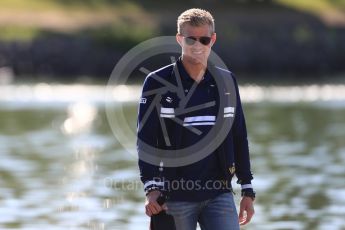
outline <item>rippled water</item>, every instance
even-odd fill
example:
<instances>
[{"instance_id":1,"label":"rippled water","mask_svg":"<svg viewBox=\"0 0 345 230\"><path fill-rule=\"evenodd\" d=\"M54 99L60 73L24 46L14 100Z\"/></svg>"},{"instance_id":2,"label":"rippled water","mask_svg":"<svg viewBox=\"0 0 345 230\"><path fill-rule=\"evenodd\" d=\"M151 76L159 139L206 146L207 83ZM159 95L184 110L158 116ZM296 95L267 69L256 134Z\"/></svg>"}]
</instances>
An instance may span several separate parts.
<instances>
[{"instance_id":1,"label":"rippled water","mask_svg":"<svg viewBox=\"0 0 345 230\"><path fill-rule=\"evenodd\" d=\"M0 229L13 228L36 229L41 227L49 229L124 229L135 230L148 229L148 220L143 211L144 194L138 175L135 156L124 150L111 131L105 115L104 101L113 101L115 107L122 103L126 117L134 132L136 119L136 103L141 87L119 86L112 90L111 97L104 95L104 87L100 86L35 84L37 85L14 85L0 86L0 221ZM252 222L246 229L345 229L345 85L324 85L284 87L270 86L271 87L249 86L240 87L248 125L252 162L255 178L253 182L258 194L256 205L256 215Z\"/></svg>"}]
</instances>

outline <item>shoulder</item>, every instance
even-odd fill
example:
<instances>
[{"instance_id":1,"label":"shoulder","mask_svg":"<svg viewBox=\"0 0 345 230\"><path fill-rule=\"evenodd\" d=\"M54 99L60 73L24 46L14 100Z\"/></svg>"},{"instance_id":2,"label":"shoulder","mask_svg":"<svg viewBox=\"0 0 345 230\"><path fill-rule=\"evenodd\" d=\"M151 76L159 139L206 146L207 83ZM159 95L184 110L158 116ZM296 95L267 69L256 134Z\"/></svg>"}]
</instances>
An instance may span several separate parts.
<instances>
[{"instance_id":1,"label":"shoulder","mask_svg":"<svg viewBox=\"0 0 345 230\"><path fill-rule=\"evenodd\" d=\"M172 64L165 66L149 73L146 78L145 81L145 82L158 83L159 81L159 79L163 79L169 81L171 77L174 65L175 64Z\"/></svg>"},{"instance_id":2,"label":"shoulder","mask_svg":"<svg viewBox=\"0 0 345 230\"><path fill-rule=\"evenodd\" d=\"M144 91L157 89L163 87L164 87L163 81L161 80L165 80L171 82L171 72L172 74L174 64L169 64L171 65L168 65L153 71L148 74L145 79L143 85Z\"/></svg>"},{"instance_id":3,"label":"shoulder","mask_svg":"<svg viewBox=\"0 0 345 230\"><path fill-rule=\"evenodd\" d=\"M233 72L227 69L221 67L215 66L214 65L214 70L220 74L218 75L222 77L226 80L232 80L235 84L236 85L237 85L237 81L235 76Z\"/></svg>"},{"instance_id":4,"label":"shoulder","mask_svg":"<svg viewBox=\"0 0 345 230\"><path fill-rule=\"evenodd\" d=\"M214 68L217 72L221 74L221 76L225 77L229 77L234 78L234 76L232 72L230 70L216 66L214 66Z\"/></svg>"}]
</instances>

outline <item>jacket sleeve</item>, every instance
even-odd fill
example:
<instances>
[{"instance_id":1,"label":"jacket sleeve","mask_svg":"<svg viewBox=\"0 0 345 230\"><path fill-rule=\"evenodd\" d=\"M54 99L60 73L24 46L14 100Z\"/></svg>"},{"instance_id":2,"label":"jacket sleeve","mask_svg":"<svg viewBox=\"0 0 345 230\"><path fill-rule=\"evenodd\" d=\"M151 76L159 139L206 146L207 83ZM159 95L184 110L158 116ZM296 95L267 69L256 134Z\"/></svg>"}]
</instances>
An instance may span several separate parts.
<instances>
[{"instance_id":1,"label":"jacket sleeve","mask_svg":"<svg viewBox=\"0 0 345 230\"><path fill-rule=\"evenodd\" d=\"M159 89L159 85L157 81L152 78L149 74L145 79L140 100L138 112L137 127L137 140L138 162L140 174L140 178L144 185L144 190L146 194L152 190L162 190L164 184L160 177L159 166L154 165L146 162L142 160L141 154L145 149L142 143L144 143L152 147L157 148L157 142L159 126L159 119L156 105L160 103L160 97L155 90Z\"/></svg>"},{"instance_id":2,"label":"jacket sleeve","mask_svg":"<svg viewBox=\"0 0 345 230\"><path fill-rule=\"evenodd\" d=\"M251 170L249 151L248 141L247 136L247 132L245 119L243 111L239 92L239 88L237 83L235 77L233 77L236 90L237 99L235 119L234 121L232 130L234 139L235 164L236 170L236 175L238 179L237 183L241 185L242 190L252 190L253 188L251 182L253 178Z\"/></svg>"}]
</instances>

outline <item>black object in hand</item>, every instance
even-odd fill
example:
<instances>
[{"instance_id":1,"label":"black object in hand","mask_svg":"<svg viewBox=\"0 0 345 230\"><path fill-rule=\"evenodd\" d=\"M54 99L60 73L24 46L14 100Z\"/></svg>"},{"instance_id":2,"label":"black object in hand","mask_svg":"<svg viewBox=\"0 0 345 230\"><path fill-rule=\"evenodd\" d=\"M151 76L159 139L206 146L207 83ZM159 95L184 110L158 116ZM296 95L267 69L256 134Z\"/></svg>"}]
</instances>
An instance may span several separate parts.
<instances>
[{"instance_id":1,"label":"black object in hand","mask_svg":"<svg viewBox=\"0 0 345 230\"><path fill-rule=\"evenodd\" d=\"M165 203L167 199L166 196L161 193L159 197L158 197L156 201L157 201L157 203L161 206Z\"/></svg>"},{"instance_id":2,"label":"black object in hand","mask_svg":"<svg viewBox=\"0 0 345 230\"><path fill-rule=\"evenodd\" d=\"M151 230L176 230L175 222L174 221L173 216L170 215L165 212L164 210L159 213L151 216L150 229ZM167 199L168 198L164 195L162 194L157 198L157 202L159 205L163 205Z\"/></svg>"}]
</instances>

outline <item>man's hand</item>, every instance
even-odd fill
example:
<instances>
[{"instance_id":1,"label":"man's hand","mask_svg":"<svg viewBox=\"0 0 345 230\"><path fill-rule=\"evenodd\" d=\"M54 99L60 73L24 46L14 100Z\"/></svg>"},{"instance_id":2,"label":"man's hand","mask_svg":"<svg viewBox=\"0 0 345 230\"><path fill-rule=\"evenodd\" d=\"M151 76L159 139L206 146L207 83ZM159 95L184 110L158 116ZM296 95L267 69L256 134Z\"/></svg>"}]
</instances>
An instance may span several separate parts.
<instances>
[{"instance_id":1,"label":"man's hand","mask_svg":"<svg viewBox=\"0 0 345 230\"><path fill-rule=\"evenodd\" d=\"M243 196L240 203L239 220L240 225L244 225L250 222L251 219L254 214L254 209L253 202L252 198L244 196Z\"/></svg>"},{"instance_id":2,"label":"man's hand","mask_svg":"<svg viewBox=\"0 0 345 230\"><path fill-rule=\"evenodd\" d=\"M147 194L146 199L145 205L146 215L151 216L157 214L163 210L167 210L167 207L165 203L161 206L157 203L157 198L160 196L161 192L157 190L153 190Z\"/></svg>"}]
</instances>

